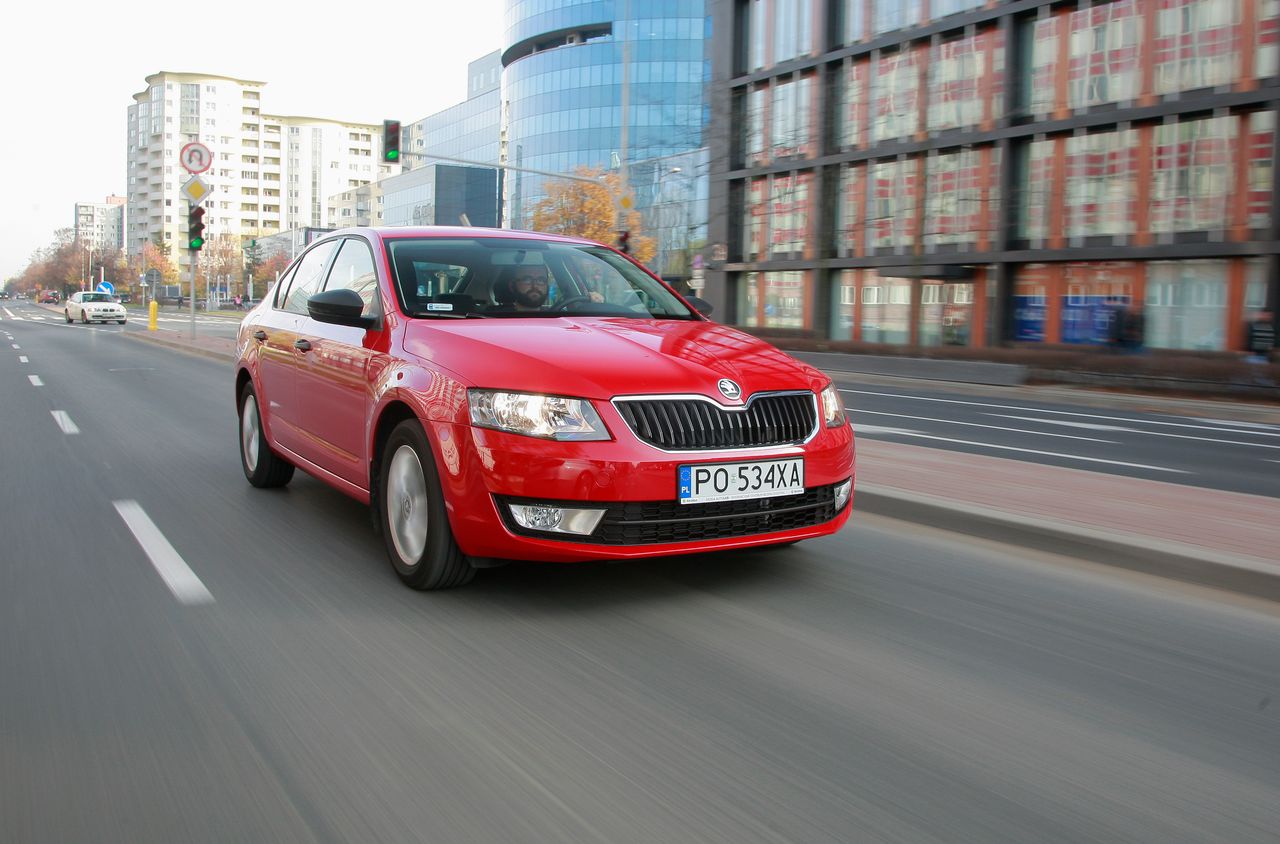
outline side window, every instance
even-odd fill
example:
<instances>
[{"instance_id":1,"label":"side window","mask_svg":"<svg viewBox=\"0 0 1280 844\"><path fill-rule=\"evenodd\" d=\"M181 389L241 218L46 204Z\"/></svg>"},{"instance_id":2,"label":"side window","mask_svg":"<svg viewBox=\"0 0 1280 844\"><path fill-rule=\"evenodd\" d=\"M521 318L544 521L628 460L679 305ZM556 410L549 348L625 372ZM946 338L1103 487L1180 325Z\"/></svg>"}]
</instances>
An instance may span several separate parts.
<instances>
[{"instance_id":1,"label":"side window","mask_svg":"<svg viewBox=\"0 0 1280 844\"><path fill-rule=\"evenodd\" d=\"M289 288L283 308L287 311L305 315L307 302L311 295L319 290L323 278L322 273L328 258L334 249L336 241L329 241L313 247L303 258L294 274L293 282Z\"/></svg>"},{"instance_id":2,"label":"side window","mask_svg":"<svg viewBox=\"0 0 1280 844\"><path fill-rule=\"evenodd\" d=\"M376 270L370 249L364 241L356 238L347 238L343 242L330 270L325 289L330 290L347 288L356 291L364 301L363 316L381 316L381 311Z\"/></svg>"},{"instance_id":3,"label":"side window","mask_svg":"<svg viewBox=\"0 0 1280 844\"><path fill-rule=\"evenodd\" d=\"M287 293L296 271L296 266L291 270L287 271L275 285L272 291L275 297L273 303L274 307L279 308L283 308L287 297Z\"/></svg>"}]
</instances>

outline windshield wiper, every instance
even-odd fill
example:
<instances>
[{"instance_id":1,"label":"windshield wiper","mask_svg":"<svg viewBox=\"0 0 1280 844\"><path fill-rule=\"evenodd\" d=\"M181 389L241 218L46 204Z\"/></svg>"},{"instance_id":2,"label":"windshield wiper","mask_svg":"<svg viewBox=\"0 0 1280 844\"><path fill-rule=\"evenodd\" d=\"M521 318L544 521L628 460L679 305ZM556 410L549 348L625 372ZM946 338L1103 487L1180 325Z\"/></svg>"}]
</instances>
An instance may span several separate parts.
<instances>
[{"instance_id":1,"label":"windshield wiper","mask_svg":"<svg viewBox=\"0 0 1280 844\"><path fill-rule=\"evenodd\" d=\"M447 320L468 319L483 319L488 318L484 315L476 312L456 313L436 311L419 311L417 312L410 312L407 316L417 319L443 319Z\"/></svg>"}]
</instances>

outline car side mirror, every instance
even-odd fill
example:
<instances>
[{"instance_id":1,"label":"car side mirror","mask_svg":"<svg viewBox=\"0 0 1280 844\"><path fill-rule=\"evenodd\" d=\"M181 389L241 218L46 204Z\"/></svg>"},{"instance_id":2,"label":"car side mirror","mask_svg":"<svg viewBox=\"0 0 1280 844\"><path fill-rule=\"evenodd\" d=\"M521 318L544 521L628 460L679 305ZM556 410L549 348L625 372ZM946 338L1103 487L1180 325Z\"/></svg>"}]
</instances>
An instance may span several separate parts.
<instances>
[{"instance_id":1,"label":"car side mirror","mask_svg":"<svg viewBox=\"0 0 1280 844\"><path fill-rule=\"evenodd\" d=\"M344 288L322 291L313 295L307 301L308 314L313 319L320 322L367 329L375 327L379 321L377 316L363 316L364 300L353 290Z\"/></svg>"},{"instance_id":2,"label":"car side mirror","mask_svg":"<svg viewBox=\"0 0 1280 844\"><path fill-rule=\"evenodd\" d=\"M700 297L694 296L689 296L685 298L698 312L704 316L710 316L714 309L712 303Z\"/></svg>"}]
</instances>

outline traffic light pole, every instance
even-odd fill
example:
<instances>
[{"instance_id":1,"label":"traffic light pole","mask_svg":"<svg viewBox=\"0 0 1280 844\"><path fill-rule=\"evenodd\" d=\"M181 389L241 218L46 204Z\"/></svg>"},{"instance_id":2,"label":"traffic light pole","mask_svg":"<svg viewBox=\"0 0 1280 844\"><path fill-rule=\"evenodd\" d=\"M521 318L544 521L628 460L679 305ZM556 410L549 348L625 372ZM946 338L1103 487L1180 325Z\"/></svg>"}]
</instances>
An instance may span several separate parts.
<instances>
[{"instance_id":1,"label":"traffic light pole","mask_svg":"<svg viewBox=\"0 0 1280 844\"><path fill-rule=\"evenodd\" d=\"M196 334L195 308L196 300L196 269L199 250L189 250L190 262L190 288L191 292L190 305L190 336L194 341Z\"/></svg>"}]
</instances>

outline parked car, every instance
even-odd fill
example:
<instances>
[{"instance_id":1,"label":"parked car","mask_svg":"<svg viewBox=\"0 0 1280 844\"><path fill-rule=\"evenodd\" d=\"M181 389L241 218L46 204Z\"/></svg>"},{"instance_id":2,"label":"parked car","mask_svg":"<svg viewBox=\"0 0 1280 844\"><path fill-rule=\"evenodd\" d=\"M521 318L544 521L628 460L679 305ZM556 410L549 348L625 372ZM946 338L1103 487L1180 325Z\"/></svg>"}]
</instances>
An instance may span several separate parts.
<instances>
[{"instance_id":1,"label":"parked car","mask_svg":"<svg viewBox=\"0 0 1280 844\"><path fill-rule=\"evenodd\" d=\"M8 291L4 290L0 290L0 300L8 300L10 297Z\"/></svg>"},{"instance_id":2,"label":"parked car","mask_svg":"<svg viewBox=\"0 0 1280 844\"><path fill-rule=\"evenodd\" d=\"M39 302L43 304L57 304L59 301L59 294L55 291L43 291L40 295Z\"/></svg>"},{"instance_id":3,"label":"parked car","mask_svg":"<svg viewBox=\"0 0 1280 844\"><path fill-rule=\"evenodd\" d=\"M239 331L235 389L242 470L255 488L286 485L297 467L373 508L391 563L405 584L423 590L461 585L479 569L510 559L558 562L636 558L784 544L837 532L849 517L854 475L853 433L831 379L756 338L706 319L707 302L682 298L637 263L606 246L573 238L477 228L344 229L312 244L283 275L274 294L246 316Z\"/></svg>"},{"instance_id":4,"label":"parked car","mask_svg":"<svg viewBox=\"0 0 1280 844\"><path fill-rule=\"evenodd\" d=\"M64 304L64 314L67 324L78 318L82 323L99 322L117 322L122 325L127 323L127 313L125 308L114 300L112 296L106 293L81 291L71 295Z\"/></svg>"}]
</instances>

